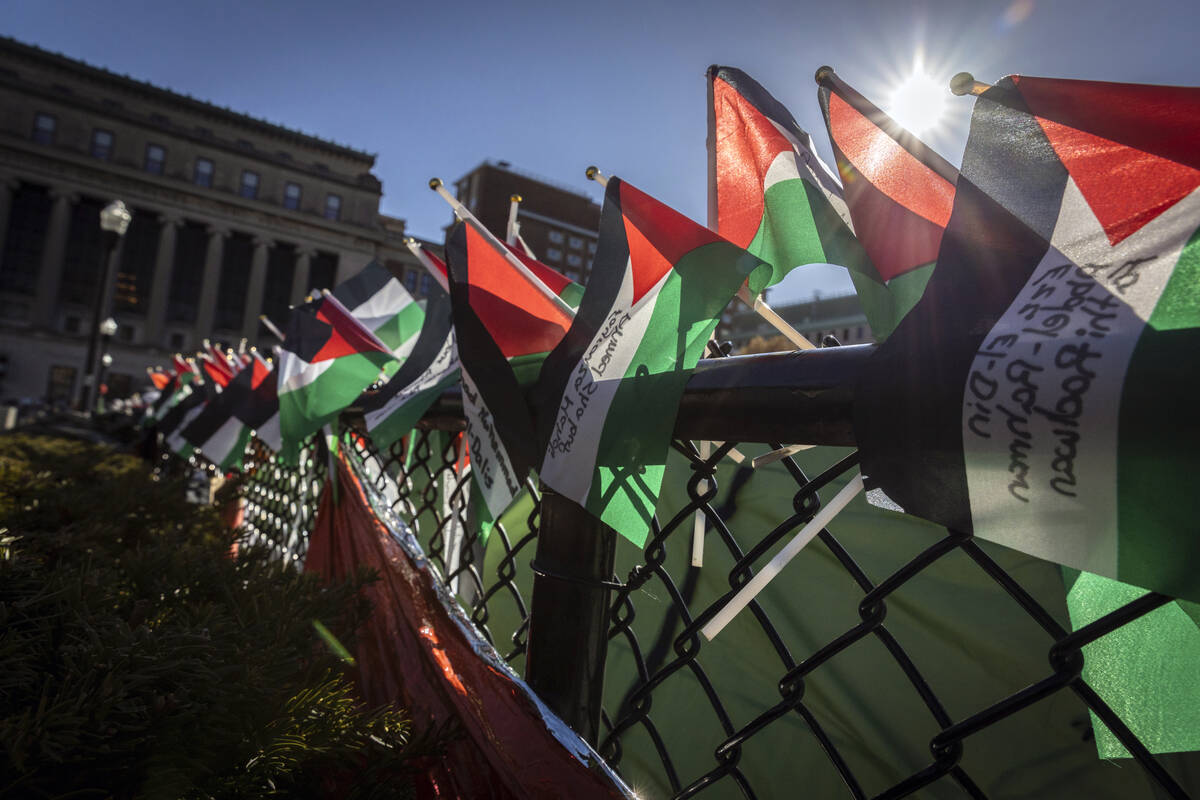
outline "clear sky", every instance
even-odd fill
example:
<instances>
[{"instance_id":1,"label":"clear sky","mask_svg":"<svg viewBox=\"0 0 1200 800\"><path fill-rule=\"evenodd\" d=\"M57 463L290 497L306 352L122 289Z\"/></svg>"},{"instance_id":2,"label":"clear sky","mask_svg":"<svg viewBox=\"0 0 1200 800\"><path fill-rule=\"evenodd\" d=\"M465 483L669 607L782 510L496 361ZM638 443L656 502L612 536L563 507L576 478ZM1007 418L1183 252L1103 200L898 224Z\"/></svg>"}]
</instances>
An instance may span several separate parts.
<instances>
[{"instance_id":1,"label":"clear sky","mask_svg":"<svg viewBox=\"0 0 1200 800\"><path fill-rule=\"evenodd\" d=\"M435 239L451 215L425 184L435 174L451 182L485 159L508 160L516 167L601 197L582 172L590 162L626 179L700 222L706 218L705 69L711 63L737 66L756 78L791 110L828 162L830 151L811 76L819 65L831 64L845 80L887 109L894 88L918 61L941 84L963 69L988 82L1010 73L1132 82L1200 85L1200 2L1112 0L963 0L959 2L814 2L767 0L664 2L399 2L279 0L133 1L4 0L0 33L147 81L378 154L376 173L384 184L383 212L408 219L410 233ZM955 164L961 158L972 101L950 97L942 125L922 137ZM796 270L773 301L849 289L837 270Z\"/></svg>"}]
</instances>

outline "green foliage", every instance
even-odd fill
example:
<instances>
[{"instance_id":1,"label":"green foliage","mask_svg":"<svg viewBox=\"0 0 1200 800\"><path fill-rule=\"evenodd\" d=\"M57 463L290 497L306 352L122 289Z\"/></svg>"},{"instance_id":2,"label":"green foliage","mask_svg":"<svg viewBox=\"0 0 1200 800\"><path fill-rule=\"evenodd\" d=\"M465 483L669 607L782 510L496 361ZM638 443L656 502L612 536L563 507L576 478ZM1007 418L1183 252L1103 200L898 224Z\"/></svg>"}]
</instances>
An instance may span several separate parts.
<instances>
[{"instance_id":1,"label":"green foliage","mask_svg":"<svg viewBox=\"0 0 1200 800\"><path fill-rule=\"evenodd\" d=\"M352 646L354 632L369 612L357 590L372 578L365 572L340 585L324 586L316 577L270 561L267 551L243 546L231 557L232 535L221 528L214 510L185 503L182 484L155 477L142 462L96 445L46 437L0 436L0 797L200 798L408 796L413 760L430 746L413 742L409 718L397 708L365 710L358 702L342 661L316 633L315 621L335 640Z\"/></svg>"}]
</instances>

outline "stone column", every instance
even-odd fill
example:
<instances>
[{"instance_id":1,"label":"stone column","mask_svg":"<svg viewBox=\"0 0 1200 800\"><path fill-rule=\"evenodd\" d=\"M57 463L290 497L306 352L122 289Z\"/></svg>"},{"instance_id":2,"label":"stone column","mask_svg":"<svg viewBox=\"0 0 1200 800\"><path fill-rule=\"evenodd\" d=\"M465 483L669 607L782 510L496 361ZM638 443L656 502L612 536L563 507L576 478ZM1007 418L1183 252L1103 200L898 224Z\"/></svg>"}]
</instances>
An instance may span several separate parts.
<instances>
[{"instance_id":1,"label":"stone column","mask_svg":"<svg viewBox=\"0 0 1200 800\"><path fill-rule=\"evenodd\" d=\"M151 346L166 346L161 340L166 315L176 247L177 232L182 223L182 218L175 214L163 213L160 217L160 229L150 295L146 316L145 343Z\"/></svg>"},{"instance_id":2,"label":"stone column","mask_svg":"<svg viewBox=\"0 0 1200 800\"><path fill-rule=\"evenodd\" d=\"M78 194L53 187L49 193L53 203L44 243L38 276L33 318L34 326L52 327L64 265L65 247L70 228L71 206L80 200Z\"/></svg>"},{"instance_id":3,"label":"stone column","mask_svg":"<svg viewBox=\"0 0 1200 800\"><path fill-rule=\"evenodd\" d=\"M294 306L303 303L311 287L309 284L310 276L311 259L316 255L315 249L308 247L301 246L296 248L296 256L290 304ZM271 320L277 325L284 326L287 321Z\"/></svg>"},{"instance_id":4,"label":"stone column","mask_svg":"<svg viewBox=\"0 0 1200 800\"><path fill-rule=\"evenodd\" d=\"M12 197L20 182L15 178L5 175L0 175L0 259L2 261L11 212Z\"/></svg>"},{"instance_id":5,"label":"stone column","mask_svg":"<svg viewBox=\"0 0 1200 800\"><path fill-rule=\"evenodd\" d=\"M215 311L215 306L223 258L224 240L231 234L229 229L210 224L200 295L197 307L197 315L194 327L194 342L199 342L205 338L211 337Z\"/></svg>"},{"instance_id":6,"label":"stone column","mask_svg":"<svg viewBox=\"0 0 1200 800\"><path fill-rule=\"evenodd\" d=\"M255 236L253 243L254 248L245 304L241 336L253 342L257 337L259 318L262 310L268 258L268 251L274 244L271 240Z\"/></svg>"}]
</instances>

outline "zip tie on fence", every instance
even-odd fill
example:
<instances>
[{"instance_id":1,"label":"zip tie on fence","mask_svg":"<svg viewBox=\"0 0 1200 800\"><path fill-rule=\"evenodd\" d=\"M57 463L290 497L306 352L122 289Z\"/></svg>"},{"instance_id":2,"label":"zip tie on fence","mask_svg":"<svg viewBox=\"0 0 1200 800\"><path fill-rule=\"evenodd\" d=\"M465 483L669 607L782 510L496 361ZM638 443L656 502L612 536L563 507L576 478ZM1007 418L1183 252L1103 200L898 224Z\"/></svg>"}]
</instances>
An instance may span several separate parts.
<instances>
[{"instance_id":1,"label":"zip tie on fence","mask_svg":"<svg viewBox=\"0 0 1200 800\"><path fill-rule=\"evenodd\" d=\"M716 637L732 619L746 607L762 590L811 540L817 536L864 487L862 476L860 472L835 495L829 503L821 508L811 521L800 530L792 540L722 607L712 619L701 628L701 633L710 641Z\"/></svg>"},{"instance_id":2,"label":"zip tie on fence","mask_svg":"<svg viewBox=\"0 0 1200 800\"><path fill-rule=\"evenodd\" d=\"M538 564L535 558L529 562L530 569L538 576L594 588L601 588L619 590L626 588L625 584L621 583L618 576L614 574L610 580L592 580L564 574L545 569Z\"/></svg>"},{"instance_id":3,"label":"zip tie on fence","mask_svg":"<svg viewBox=\"0 0 1200 800\"><path fill-rule=\"evenodd\" d=\"M789 445L758 456L752 460L751 466L754 470L776 462L802 451L814 448L817 445Z\"/></svg>"}]
</instances>

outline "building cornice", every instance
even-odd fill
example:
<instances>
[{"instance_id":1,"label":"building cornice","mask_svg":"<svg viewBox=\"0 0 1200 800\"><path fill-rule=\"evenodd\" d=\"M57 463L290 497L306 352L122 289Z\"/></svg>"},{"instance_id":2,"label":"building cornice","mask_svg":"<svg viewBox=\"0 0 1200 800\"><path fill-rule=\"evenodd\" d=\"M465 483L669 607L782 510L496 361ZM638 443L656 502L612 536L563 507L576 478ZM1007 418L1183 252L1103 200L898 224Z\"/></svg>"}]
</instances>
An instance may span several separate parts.
<instances>
[{"instance_id":1,"label":"building cornice","mask_svg":"<svg viewBox=\"0 0 1200 800\"><path fill-rule=\"evenodd\" d=\"M363 163L368 170L374 166L377 155L323 139L227 108L99 67L7 37L0 36L0 52L5 52L71 73L81 78L144 97L157 102L294 144Z\"/></svg>"}]
</instances>

